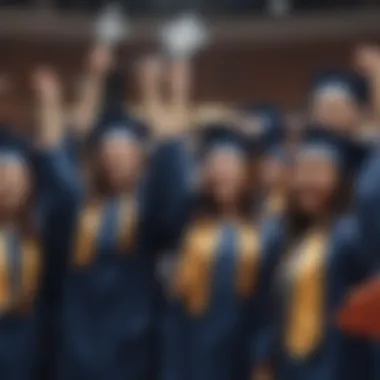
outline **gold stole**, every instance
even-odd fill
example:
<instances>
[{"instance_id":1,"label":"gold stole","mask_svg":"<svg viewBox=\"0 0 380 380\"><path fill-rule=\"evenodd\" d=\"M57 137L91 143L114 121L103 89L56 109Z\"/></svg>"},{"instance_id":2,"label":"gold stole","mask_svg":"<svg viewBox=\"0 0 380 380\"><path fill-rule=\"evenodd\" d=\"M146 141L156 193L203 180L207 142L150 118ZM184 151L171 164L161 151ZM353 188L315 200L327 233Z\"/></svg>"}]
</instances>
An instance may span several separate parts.
<instances>
[{"instance_id":1,"label":"gold stole","mask_svg":"<svg viewBox=\"0 0 380 380\"><path fill-rule=\"evenodd\" d=\"M187 235L185 239L174 281L174 292L176 296L184 302L189 313L196 317L203 315L209 306L211 294L211 284L218 246L221 238L222 226L216 223L208 221L203 221L194 224ZM253 226L243 225L239 227L239 243L237 259L236 290L240 296L245 297L249 296L253 290L257 274L259 258L259 246L258 235L255 234Z\"/></svg>"},{"instance_id":2,"label":"gold stole","mask_svg":"<svg viewBox=\"0 0 380 380\"><path fill-rule=\"evenodd\" d=\"M41 258L41 252L39 248L40 247L37 241L32 239L26 239L22 244L21 273L21 283L19 299L17 303L17 309L23 311L28 310L35 300L40 283L40 276L42 267Z\"/></svg>"},{"instance_id":3,"label":"gold stole","mask_svg":"<svg viewBox=\"0 0 380 380\"><path fill-rule=\"evenodd\" d=\"M39 248L39 244L33 239L28 239L22 240L20 256L20 269L20 286L18 294L12 297L12 292L11 275L9 272L9 264L7 261L6 240L4 234L0 234L0 309L8 311L25 312L29 309L34 302L36 297L40 282L41 266L41 252Z\"/></svg>"},{"instance_id":4,"label":"gold stole","mask_svg":"<svg viewBox=\"0 0 380 380\"><path fill-rule=\"evenodd\" d=\"M257 229L251 224L240 224L238 230L239 237L238 238L239 243L237 259L236 288L238 294L243 297L248 297L254 290L258 276L260 262L261 246L260 235Z\"/></svg>"},{"instance_id":5,"label":"gold stole","mask_svg":"<svg viewBox=\"0 0 380 380\"><path fill-rule=\"evenodd\" d=\"M6 238L5 234L0 232L0 311L6 310L9 308L11 292L10 278L8 269L7 254L7 249Z\"/></svg>"},{"instance_id":6,"label":"gold stole","mask_svg":"<svg viewBox=\"0 0 380 380\"><path fill-rule=\"evenodd\" d=\"M291 298L288 311L285 333L285 342L287 350L293 357L301 359L306 357L314 352L318 347L323 337L325 308L326 254L328 240L328 236L324 233L320 231L314 231L308 235L299 248L301 250L299 258L293 264L294 271L291 275Z\"/></svg>"},{"instance_id":7,"label":"gold stole","mask_svg":"<svg viewBox=\"0 0 380 380\"><path fill-rule=\"evenodd\" d=\"M98 201L92 201L87 204L82 211L79 217L74 248L74 257L73 262L75 266L82 267L90 264L94 259L96 251L96 245L104 209L104 204ZM134 245L137 232L137 203L132 196L130 197L123 197L121 201L121 205L118 211L118 217L117 232L119 247L122 252L130 252Z\"/></svg>"}]
</instances>

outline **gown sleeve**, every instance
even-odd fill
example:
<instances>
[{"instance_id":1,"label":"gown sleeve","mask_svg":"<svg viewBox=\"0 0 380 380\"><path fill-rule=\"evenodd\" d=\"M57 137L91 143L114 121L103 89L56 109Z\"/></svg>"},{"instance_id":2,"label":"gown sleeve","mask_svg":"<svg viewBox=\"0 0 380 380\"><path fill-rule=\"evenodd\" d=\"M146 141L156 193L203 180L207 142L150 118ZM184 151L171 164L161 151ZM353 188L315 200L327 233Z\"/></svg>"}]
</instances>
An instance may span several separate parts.
<instances>
[{"instance_id":1,"label":"gown sleeve","mask_svg":"<svg viewBox=\"0 0 380 380\"><path fill-rule=\"evenodd\" d=\"M352 215L348 215L341 218L336 227L333 238L333 244L334 250L329 270L329 284L327 325L326 340L326 356L325 364L326 368L331 368L338 363L347 363L339 369L340 378L372 378L373 374L373 367L371 364L371 353L373 349L371 342L368 339L342 332L338 327L337 318L337 313L349 294L354 291L356 286L366 279L370 271L370 263L367 256L363 254L359 226L356 216Z\"/></svg>"},{"instance_id":2,"label":"gown sleeve","mask_svg":"<svg viewBox=\"0 0 380 380\"><path fill-rule=\"evenodd\" d=\"M145 189L145 206L146 210L144 218L149 235L159 249L169 249L175 246L188 217L192 193L190 184L191 166L191 157L186 145L185 141L178 139L164 142L158 145L150 158L150 162Z\"/></svg>"},{"instance_id":3,"label":"gown sleeve","mask_svg":"<svg viewBox=\"0 0 380 380\"><path fill-rule=\"evenodd\" d=\"M75 170L65 150L62 146L53 150L39 153L36 163L39 201L41 218L42 244L44 267L41 289L41 322L43 334L42 339L42 347L44 362L43 376L49 376L55 359L54 346L55 337L58 330L57 323L60 313L61 292L70 244L72 232L76 214L76 207L79 200L80 189Z\"/></svg>"},{"instance_id":4,"label":"gown sleeve","mask_svg":"<svg viewBox=\"0 0 380 380\"><path fill-rule=\"evenodd\" d=\"M379 269L380 263L380 257L378 251L380 244L380 152L371 157L364 167L358 179L355 197L355 209L358 221L358 229L362 255L366 256L371 262L375 271Z\"/></svg>"},{"instance_id":5,"label":"gown sleeve","mask_svg":"<svg viewBox=\"0 0 380 380\"><path fill-rule=\"evenodd\" d=\"M277 266L281 253L284 241L284 223L281 217L264 222L262 233L262 263L258 288L252 311L252 328L250 350L250 359L253 370L258 367L270 365L276 350L277 330L277 326L275 318L274 279Z\"/></svg>"}]
</instances>

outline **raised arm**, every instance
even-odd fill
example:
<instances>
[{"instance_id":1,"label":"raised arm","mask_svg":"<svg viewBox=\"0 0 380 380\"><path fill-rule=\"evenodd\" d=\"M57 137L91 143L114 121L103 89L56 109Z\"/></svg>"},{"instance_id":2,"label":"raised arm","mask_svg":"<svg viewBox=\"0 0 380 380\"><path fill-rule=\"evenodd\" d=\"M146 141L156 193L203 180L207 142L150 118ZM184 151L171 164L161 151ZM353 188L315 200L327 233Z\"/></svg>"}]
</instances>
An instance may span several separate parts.
<instances>
[{"instance_id":1,"label":"raised arm","mask_svg":"<svg viewBox=\"0 0 380 380\"><path fill-rule=\"evenodd\" d=\"M377 124L379 130L380 126L380 47L374 46L364 46L357 51L356 58L357 63L359 67L364 73L367 77L369 81L371 89L371 96L373 100L372 106L374 114L375 121Z\"/></svg>"},{"instance_id":2,"label":"raised arm","mask_svg":"<svg viewBox=\"0 0 380 380\"><path fill-rule=\"evenodd\" d=\"M37 71L33 76L33 81L37 103L38 141L35 163L37 175L38 204L41 217L41 241L43 249L44 269L42 280L41 309L41 325L44 329L41 338L41 348L48 367L56 359L55 340L58 329L57 323L60 316L60 306L62 286L65 273L73 228L75 222L77 206L79 199L79 184L77 174L64 144L65 124L62 110L61 89L59 81L55 73L51 70L45 68Z\"/></svg>"},{"instance_id":3,"label":"raised arm","mask_svg":"<svg viewBox=\"0 0 380 380\"><path fill-rule=\"evenodd\" d=\"M186 218L192 193L189 178L193 169L190 151L186 141L186 135L189 125L187 102L190 77L189 79L187 68L178 63L177 67L175 62L168 73L171 93L168 103L164 103L162 95L159 100L154 99L154 107L150 108L150 125L153 130L156 143L150 162L147 190L148 208L151 213L150 218L158 228L154 229L160 231L160 236L170 240L177 235ZM160 82L156 76L156 87ZM149 70L156 70L156 67L150 67ZM156 94L160 90L154 89Z\"/></svg>"},{"instance_id":4,"label":"raised arm","mask_svg":"<svg viewBox=\"0 0 380 380\"><path fill-rule=\"evenodd\" d=\"M114 53L111 46L107 45L100 45L94 47L90 52L84 80L83 84L80 89L76 103L74 106L70 123L76 136L80 138L87 135L97 120L101 111L104 90L108 74L109 74L112 68L114 59Z\"/></svg>"},{"instance_id":5,"label":"raised arm","mask_svg":"<svg viewBox=\"0 0 380 380\"><path fill-rule=\"evenodd\" d=\"M60 84L57 75L51 70L47 68L43 68L36 71L33 76L33 82L36 94L38 114L37 116L38 124L38 153L36 159L39 189L45 203L52 201L59 196L67 196L73 192L76 187L77 181L77 173L69 158L64 142L66 130L65 129L64 118L62 106L62 93Z\"/></svg>"}]
</instances>

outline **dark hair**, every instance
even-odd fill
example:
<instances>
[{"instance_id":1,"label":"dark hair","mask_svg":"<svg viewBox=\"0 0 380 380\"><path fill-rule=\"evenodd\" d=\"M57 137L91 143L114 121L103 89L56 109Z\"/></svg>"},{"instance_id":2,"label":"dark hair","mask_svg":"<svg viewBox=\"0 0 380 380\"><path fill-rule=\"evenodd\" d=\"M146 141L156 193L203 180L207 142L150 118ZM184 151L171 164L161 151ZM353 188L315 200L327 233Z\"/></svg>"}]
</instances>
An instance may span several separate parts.
<instances>
[{"instance_id":1,"label":"dark hair","mask_svg":"<svg viewBox=\"0 0 380 380\"><path fill-rule=\"evenodd\" d=\"M217 217L220 213L220 211L217 203L212 197L212 196L206 193L200 193L196 199L195 208L195 215L198 217ZM238 216L244 219L251 219L253 214L253 206L252 197L246 192L240 197L238 205Z\"/></svg>"},{"instance_id":2,"label":"dark hair","mask_svg":"<svg viewBox=\"0 0 380 380\"><path fill-rule=\"evenodd\" d=\"M35 216L35 211L36 205L39 201L38 197L38 193L37 174L34 169L32 165L28 165L27 170L28 179L30 186L30 192L24 204L22 209L17 213L17 219L20 226L20 230L22 235L26 237L31 237L36 238L39 234L38 225Z\"/></svg>"}]
</instances>

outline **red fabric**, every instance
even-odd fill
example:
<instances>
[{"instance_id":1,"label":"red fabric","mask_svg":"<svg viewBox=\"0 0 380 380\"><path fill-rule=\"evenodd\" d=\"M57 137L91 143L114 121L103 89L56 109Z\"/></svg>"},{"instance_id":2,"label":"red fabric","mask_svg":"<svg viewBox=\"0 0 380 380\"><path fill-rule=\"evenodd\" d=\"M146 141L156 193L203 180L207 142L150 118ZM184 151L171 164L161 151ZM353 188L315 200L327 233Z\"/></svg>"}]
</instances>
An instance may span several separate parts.
<instances>
[{"instance_id":1,"label":"red fabric","mask_svg":"<svg viewBox=\"0 0 380 380\"><path fill-rule=\"evenodd\" d=\"M338 314L338 324L343 331L353 334L363 336L380 339L380 277L365 283L349 294L343 306Z\"/></svg>"}]
</instances>

